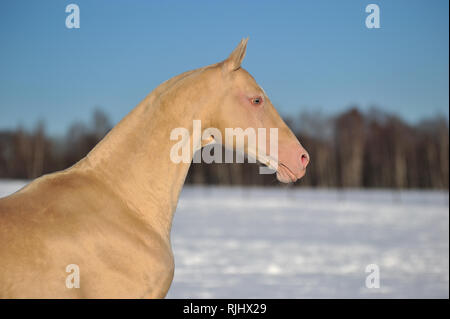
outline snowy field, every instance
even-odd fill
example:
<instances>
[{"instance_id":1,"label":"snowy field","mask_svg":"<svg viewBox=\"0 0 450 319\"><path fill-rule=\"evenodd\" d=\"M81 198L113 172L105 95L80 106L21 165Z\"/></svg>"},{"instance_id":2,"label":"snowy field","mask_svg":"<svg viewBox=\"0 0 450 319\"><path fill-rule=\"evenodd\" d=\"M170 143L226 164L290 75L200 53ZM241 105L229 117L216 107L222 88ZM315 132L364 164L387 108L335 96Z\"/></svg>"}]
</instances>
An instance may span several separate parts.
<instances>
[{"instance_id":1,"label":"snowy field","mask_svg":"<svg viewBox=\"0 0 450 319\"><path fill-rule=\"evenodd\" d=\"M172 238L176 267L174 280L167 298L449 298L449 192L428 191L352 190L343 191L290 188L245 188L185 187L176 212L172 232ZM380 288L366 288L366 267L369 263L378 265L380 272ZM23 182L10 181L0 181L0 198L23 186Z\"/></svg>"}]
</instances>

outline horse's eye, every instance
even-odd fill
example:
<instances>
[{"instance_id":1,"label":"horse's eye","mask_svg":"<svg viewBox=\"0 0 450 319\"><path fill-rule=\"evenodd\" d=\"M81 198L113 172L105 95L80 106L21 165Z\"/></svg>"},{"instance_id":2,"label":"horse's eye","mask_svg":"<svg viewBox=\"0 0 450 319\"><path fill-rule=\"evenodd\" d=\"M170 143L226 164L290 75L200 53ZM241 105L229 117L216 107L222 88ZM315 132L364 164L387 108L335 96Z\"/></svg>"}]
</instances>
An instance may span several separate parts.
<instances>
[{"instance_id":1,"label":"horse's eye","mask_svg":"<svg viewBox=\"0 0 450 319\"><path fill-rule=\"evenodd\" d=\"M251 103L254 105L260 105L262 101L262 98L258 97L254 98L251 99Z\"/></svg>"}]
</instances>

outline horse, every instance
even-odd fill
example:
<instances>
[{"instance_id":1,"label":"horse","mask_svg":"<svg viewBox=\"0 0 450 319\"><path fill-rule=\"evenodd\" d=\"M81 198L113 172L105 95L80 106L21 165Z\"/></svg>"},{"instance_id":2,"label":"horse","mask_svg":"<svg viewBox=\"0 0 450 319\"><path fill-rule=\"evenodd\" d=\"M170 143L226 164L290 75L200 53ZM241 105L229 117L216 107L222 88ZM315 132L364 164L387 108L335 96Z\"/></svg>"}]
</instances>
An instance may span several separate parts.
<instances>
[{"instance_id":1,"label":"horse","mask_svg":"<svg viewBox=\"0 0 450 319\"><path fill-rule=\"evenodd\" d=\"M170 239L171 227L179 196L192 160L176 163L168 156L173 143L168 136L175 127L183 127L192 132L194 120L201 120L203 125L216 128L223 133L229 127L278 128L278 154L276 172L277 180L286 183L294 182L304 175L309 161L309 155L279 115L263 90L249 73L241 67L247 48L248 38L242 40L229 57L221 62L183 73L163 83L155 89L125 117L81 160L67 169L39 177L20 190L0 200L0 298L164 298L172 283L174 272L174 259ZM72 285L76 279L67 280L78 271L78 285ZM212 142L207 139L201 141L200 147ZM188 142L194 144L192 134ZM254 148L252 154L259 153Z\"/></svg>"}]
</instances>

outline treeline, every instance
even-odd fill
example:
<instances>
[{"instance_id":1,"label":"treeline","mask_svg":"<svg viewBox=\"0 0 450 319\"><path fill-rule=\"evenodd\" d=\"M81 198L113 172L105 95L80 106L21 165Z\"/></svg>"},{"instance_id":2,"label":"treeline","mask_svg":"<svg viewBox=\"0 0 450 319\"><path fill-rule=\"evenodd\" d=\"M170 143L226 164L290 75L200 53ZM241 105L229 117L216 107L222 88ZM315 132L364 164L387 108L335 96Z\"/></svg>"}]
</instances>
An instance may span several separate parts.
<instances>
[{"instance_id":1,"label":"treeline","mask_svg":"<svg viewBox=\"0 0 450 319\"><path fill-rule=\"evenodd\" d=\"M360 112L357 108L353 108L332 118L318 113L305 113L295 118L284 118L308 151L311 159L306 176L295 186L326 187L355 187L398 188L428 188L449 189L449 130L447 118L438 117L425 120L415 125L407 124L398 117L375 110L365 113ZM104 136L113 126L104 112L98 110L93 113L91 124L75 123L69 129L64 138L51 138L45 132L44 123L38 123L33 131L27 131L20 127L13 131L0 131L0 178L32 179L44 174L67 168L86 155ZM275 175L259 175L259 164L213 164L192 164L186 182L193 184L251 185L278 185Z\"/></svg>"}]
</instances>

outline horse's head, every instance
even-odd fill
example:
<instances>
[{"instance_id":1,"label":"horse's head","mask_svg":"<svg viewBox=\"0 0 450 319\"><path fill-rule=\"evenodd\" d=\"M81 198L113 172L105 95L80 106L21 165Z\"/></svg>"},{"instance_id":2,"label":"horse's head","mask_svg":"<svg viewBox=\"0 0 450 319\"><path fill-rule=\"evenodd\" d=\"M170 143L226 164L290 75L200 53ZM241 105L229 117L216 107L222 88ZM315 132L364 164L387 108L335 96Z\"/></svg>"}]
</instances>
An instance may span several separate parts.
<instances>
[{"instance_id":1,"label":"horse's head","mask_svg":"<svg viewBox=\"0 0 450 319\"><path fill-rule=\"evenodd\" d=\"M215 77L220 79L216 81L215 87L217 100L214 107L215 120L212 124L221 131L222 136L226 136L226 128L240 128L244 130L252 127L256 132L264 130L266 135L257 134L258 139L257 143L249 143L249 138L245 139L245 150L248 155L254 155L262 163L277 170L277 177L279 181L287 183L295 181L304 176L309 160L309 156L296 137L281 118L264 91L247 71L240 67L246 52L247 38L240 43L227 59L217 65L218 72ZM266 144L265 154L269 154L271 128L278 128L278 157L275 165L270 161L269 157L259 156L258 146ZM225 145L236 150L236 139ZM260 142L261 137L265 138L265 142Z\"/></svg>"}]
</instances>

